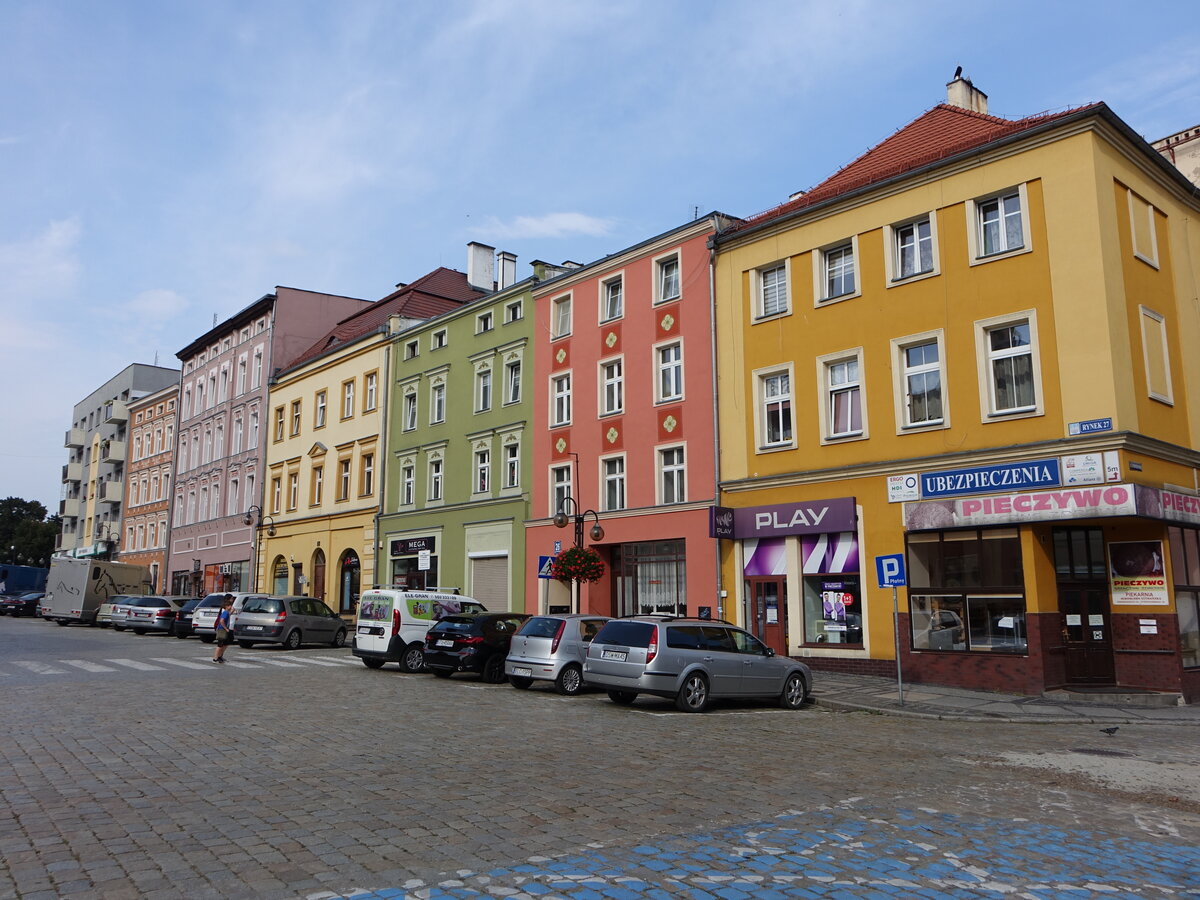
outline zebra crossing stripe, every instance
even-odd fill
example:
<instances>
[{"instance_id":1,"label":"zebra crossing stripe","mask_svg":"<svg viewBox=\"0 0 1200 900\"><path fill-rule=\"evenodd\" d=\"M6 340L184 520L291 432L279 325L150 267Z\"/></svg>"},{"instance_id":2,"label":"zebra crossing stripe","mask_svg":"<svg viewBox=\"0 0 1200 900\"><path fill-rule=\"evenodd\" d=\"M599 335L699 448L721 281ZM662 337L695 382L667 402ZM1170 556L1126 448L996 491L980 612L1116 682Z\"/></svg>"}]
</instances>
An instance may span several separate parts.
<instances>
[{"instance_id":1,"label":"zebra crossing stripe","mask_svg":"<svg viewBox=\"0 0 1200 900\"><path fill-rule=\"evenodd\" d=\"M39 675L67 674L65 670L56 668L47 664L33 661L13 661L13 665L19 666Z\"/></svg>"},{"instance_id":2,"label":"zebra crossing stripe","mask_svg":"<svg viewBox=\"0 0 1200 900\"><path fill-rule=\"evenodd\" d=\"M304 656L298 656L290 658L292 661L320 666L332 667L336 667L338 664L334 662L324 661L317 658Z\"/></svg>"},{"instance_id":3,"label":"zebra crossing stripe","mask_svg":"<svg viewBox=\"0 0 1200 900\"><path fill-rule=\"evenodd\" d=\"M108 659L107 662L141 671L163 671L162 667L130 659Z\"/></svg>"},{"instance_id":4,"label":"zebra crossing stripe","mask_svg":"<svg viewBox=\"0 0 1200 900\"><path fill-rule=\"evenodd\" d=\"M151 658L156 662L160 662L181 667L195 669L201 669L211 667L193 661L169 658Z\"/></svg>"},{"instance_id":5,"label":"zebra crossing stripe","mask_svg":"<svg viewBox=\"0 0 1200 900\"><path fill-rule=\"evenodd\" d=\"M262 666L256 663L249 663L236 661L232 659L227 659L224 664L225 665L235 668L253 669L262 668ZM203 668L211 668L211 663L210 666L200 666Z\"/></svg>"},{"instance_id":6,"label":"zebra crossing stripe","mask_svg":"<svg viewBox=\"0 0 1200 900\"><path fill-rule=\"evenodd\" d=\"M59 662L81 669L88 672L97 673L113 672L118 670L111 667L102 665L94 662L83 660L59 660Z\"/></svg>"},{"instance_id":7,"label":"zebra crossing stripe","mask_svg":"<svg viewBox=\"0 0 1200 900\"><path fill-rule=\"evenodd\" d=\"M354 665L356 666L360 664L360 659L353 657L312 657L312 659L317 659L326 660L334 663L346 665Z\"/></svg>"},{"instance_id":8,"label":"zebra crossing stripe","mask_svg":"<svg viewBox=\"0 0 1200 900\"><path fill-rule=\"evenodd\" d=\"M280 660L276 660L267 658L262 658L260 659L256 659L256 662L282 667L287 667L302 668L303 666L298 663Z\"/></svg>"}]
</instances>

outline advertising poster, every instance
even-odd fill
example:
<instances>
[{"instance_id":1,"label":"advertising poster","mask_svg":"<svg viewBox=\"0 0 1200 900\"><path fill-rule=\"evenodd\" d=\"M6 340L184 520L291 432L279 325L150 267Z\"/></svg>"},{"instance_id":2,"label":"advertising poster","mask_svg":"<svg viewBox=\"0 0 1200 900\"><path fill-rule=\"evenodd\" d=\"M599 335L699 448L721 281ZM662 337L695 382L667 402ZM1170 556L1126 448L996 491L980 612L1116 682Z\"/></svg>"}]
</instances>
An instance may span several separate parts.
<instances>
[{"instance_id":1,"label":"advertising poster","mask_svg":"<svg viewBox=\"0 0 1200 900\"><path fill-rule=\"evenodd\" d=\"M1161 541L1131 541L1108 543L1112 605L1168 605L1169 601Z\"/></svg>"}]
</instances>

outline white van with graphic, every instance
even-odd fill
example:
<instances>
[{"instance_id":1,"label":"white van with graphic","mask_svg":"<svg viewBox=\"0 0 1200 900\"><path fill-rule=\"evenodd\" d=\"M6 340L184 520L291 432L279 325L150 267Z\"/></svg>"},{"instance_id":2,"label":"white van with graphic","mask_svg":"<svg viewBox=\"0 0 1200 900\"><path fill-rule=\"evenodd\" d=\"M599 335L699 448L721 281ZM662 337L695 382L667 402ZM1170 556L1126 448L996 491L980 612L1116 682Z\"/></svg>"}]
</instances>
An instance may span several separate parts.
<instances>
[{"instance_id":1,"label":"white van with graphic","mask_svg":"<svg viewBox=\"0 0 1200 900\"><path fill-rule=\"evenodd\" d=\"M361 659L368 668L378 669L388 662L397 662L404 672L418 672L424 669L423 645L426 633L435 622L446 616L464 612L487 612L483 604L471 598L446 593L387 589L372 589L361 594L358 608L353 655Z\"/></svg>"}]
</instances>

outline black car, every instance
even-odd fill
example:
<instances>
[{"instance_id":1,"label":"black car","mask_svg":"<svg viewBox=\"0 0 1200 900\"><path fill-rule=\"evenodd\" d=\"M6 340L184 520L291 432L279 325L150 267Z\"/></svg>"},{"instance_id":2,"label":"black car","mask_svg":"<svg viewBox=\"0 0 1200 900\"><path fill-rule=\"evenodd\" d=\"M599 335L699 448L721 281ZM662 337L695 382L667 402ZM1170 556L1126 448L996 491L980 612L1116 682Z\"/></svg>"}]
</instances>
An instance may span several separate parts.
<instances>
[{"instance_id":1,"label":"black car","mask_svg":"<svg viewBox=\"0 0 1200 900\"><path fill-rule=\"evenodd\" d=\"M447 616L433 625L427 633L424 651L425 667L438 677L447 678L457 672L478 673L484 682L496 684L506 681L504 666L513 634L530 615L522 613L501 613L490 612Z\"/></svg>"},{"instance_id":2,"label":"black car","mask_svg":"<svg viewBox=\"0 0 1200 900\"><path fill-rule=\"evenodd\" d=\"M0 598L0 615L7 614L15 617L24 616L37 616L38 607L45 595L43 592L26 592L21 594L9 595Z\"/></svg>"},{"instance_id":3,"label":"black car","mask_svg":"<svg viewBox=\"0 0 1200 900\"><path fill-rule=\"evenodd\" d=\"M204 598L190 598L183 603L182 607L176 611L173 634L178 638L184 639L192 634L192 618L194 609L202 602Z\"/></svg>"}]
</instances>

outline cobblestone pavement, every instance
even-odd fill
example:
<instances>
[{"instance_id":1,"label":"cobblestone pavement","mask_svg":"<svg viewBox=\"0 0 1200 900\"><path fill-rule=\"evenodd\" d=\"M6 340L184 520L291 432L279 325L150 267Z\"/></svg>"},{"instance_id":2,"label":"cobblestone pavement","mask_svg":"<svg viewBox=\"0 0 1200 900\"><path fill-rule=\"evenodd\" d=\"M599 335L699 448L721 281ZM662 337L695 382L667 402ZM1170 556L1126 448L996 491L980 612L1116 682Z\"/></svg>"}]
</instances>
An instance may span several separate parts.
<instances>
[{"instance_id":1,"label":"cobblestone pavement","mask_svg":"<svg viewBox=\"0 0 1200 900\"><path fill-rule=\"evenodd\" d=\"M620 709L600 693L565 699L551 692L367 670L342 650L231 650L226 667L205 663L210 649L193 641L94 633L70 628L73 660L158 659L150 672L115 666L107 674L37 659L62 673L0 676L0 804L0 898L246 898L559 897L574 898L703 897L1200 897L1200 796L1184 776L1200 768L1195 729L1153 724L1126 726L1110 736L1091 723L1058 725L919 719L809 707L793 713L764 704L722 705L700 716L674 712L669 703L648 699ZM0 671L22 654L19 642L0 644ZM45 624L14 619L0 626L38 628Z\"/></svg>"}]
</instances>

